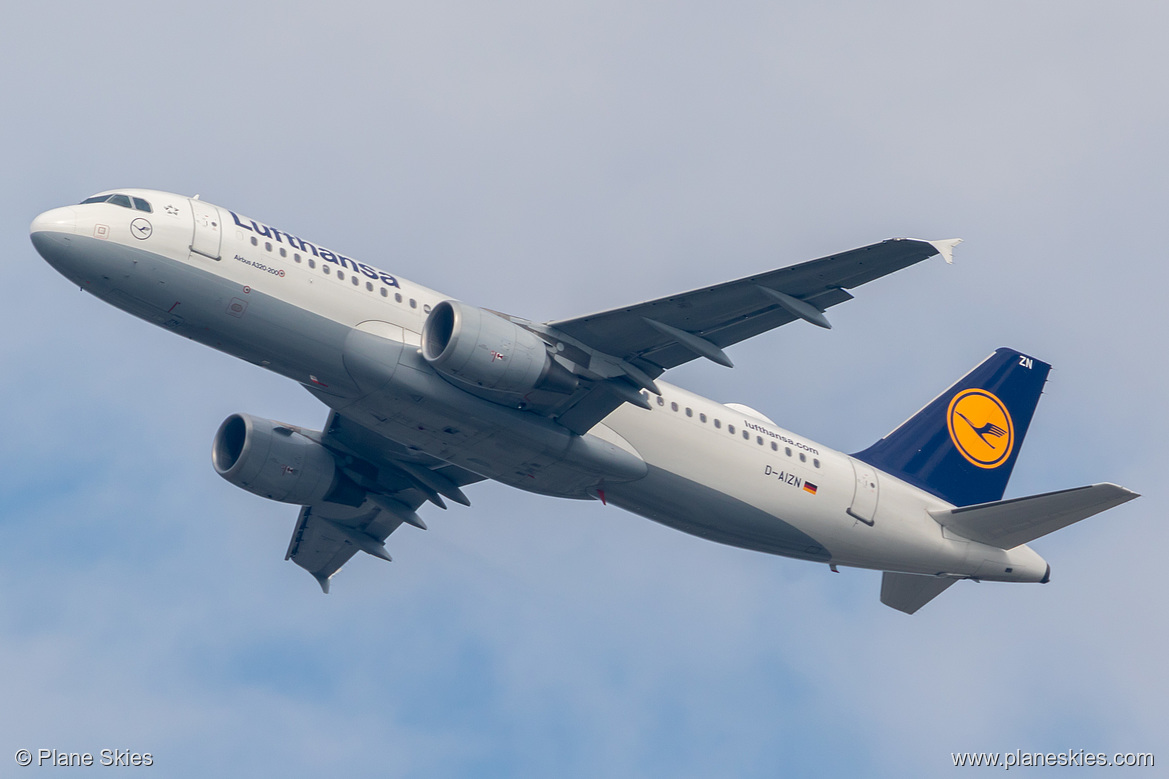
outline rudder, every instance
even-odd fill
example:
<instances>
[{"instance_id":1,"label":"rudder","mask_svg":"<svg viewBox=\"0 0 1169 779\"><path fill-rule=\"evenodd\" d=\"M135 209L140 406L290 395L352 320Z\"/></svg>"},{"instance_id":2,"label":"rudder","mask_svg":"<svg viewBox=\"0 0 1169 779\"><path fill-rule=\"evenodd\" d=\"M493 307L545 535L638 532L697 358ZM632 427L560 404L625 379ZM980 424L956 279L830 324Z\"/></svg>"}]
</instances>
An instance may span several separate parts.
<instances>
[{"instance_id":1,"label":"rudder","mask_svg":"<svg viewBox=\"0 0 1169 779\"><path fill-rule=\"evenodd\" d=\"M925 490L959 507L1001 500L1047 378L1051 365L1011 349L1001 348L902 425L854 457Z\"/></svg>"}]
</instances>

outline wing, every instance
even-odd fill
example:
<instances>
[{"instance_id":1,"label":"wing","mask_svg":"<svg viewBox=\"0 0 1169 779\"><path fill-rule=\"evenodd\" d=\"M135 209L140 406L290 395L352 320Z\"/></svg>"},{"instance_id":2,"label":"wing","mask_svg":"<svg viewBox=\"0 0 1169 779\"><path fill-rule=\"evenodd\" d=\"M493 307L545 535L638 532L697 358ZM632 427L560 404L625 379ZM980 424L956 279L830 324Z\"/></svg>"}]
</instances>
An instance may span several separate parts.
<instances>
[{"instance_id":1,"label":"wing","mask_svg":"<svg viewBox=\"0 0 1169 779\"><path fill-rule=\"evenodd\" d=\"M800 318L822 327L830 327L823 311L852 297L848 290L941 253L949 262L958 239L935 241L893 239L777 270L663 298L572 319L550 322L541 329L545 336L566 341L559 351L579 364L583 351L586 366L600 379L581 390L551 413L570 429L582 433L623 402L635 402L640 388L657 393L653 380L665 370L701 356L730 367L731 363L723 348Z\"/></svg>"},{"instance_id":2,"label":"wing","mask_svg":"<svg viewBox=\"0 0 1169 779\"><path fill-rule=\"evenodd\" d=\"M802 317L826 327L823 310L853 297L846 291L945 251L949 251L954 242L931 242L907 239L894 239L781 269L659 299L549 324L552 328L580 340L595 349L626 360L640 360L665 370L706 354L677 337L677 331L688 333L721 349Z\"/></svg>"},{"instance_id":3,"label":"wing","mask_svg":"<svg viewBox=\"0 0 1169 779\"><path fill-rule=\"evenodd\" d=\"M361 489L355 496L354 505L332 502L323 502L303 507L285 556L313 575L327 594L332 576L359 551L390 561L384 540L402 524L410 524L421 529L427 528L415 511L428 500L445 509L443 496L464 504L470 505L460 487L483 480L481 476L461 468L412 452L334 412L330 414L325 431L318 436L319 442L338 456L338 464L349 479Z\"/></svg>"}]
</instances>

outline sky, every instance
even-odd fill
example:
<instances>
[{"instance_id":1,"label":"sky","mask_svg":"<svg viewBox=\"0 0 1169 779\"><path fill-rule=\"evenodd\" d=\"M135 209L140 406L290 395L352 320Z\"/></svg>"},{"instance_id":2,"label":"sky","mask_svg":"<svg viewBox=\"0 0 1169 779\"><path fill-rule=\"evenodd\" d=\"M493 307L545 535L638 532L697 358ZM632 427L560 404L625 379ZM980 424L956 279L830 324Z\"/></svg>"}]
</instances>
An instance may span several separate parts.
<instances>
[{"instance_id":1,"label":"sky","mask_svg":"<svg viewBox=\"0 0 1169 779\"><path fill-rule=\"evenodd\" d=\"M0 246L10 274L0 290L3 426L0 463L0 767L20 749L149 751L160 776L620 777L939 776L953 769L952 752L1149 752L1169 763L1169 676L1164 671L1166 587L1157 561L1167 544L1164 442L1168 438L1164 220L1169 102L1163 98L1169 8L1154 2L772 2L336 3L23 3L7 8L1 29ZM76 290L35 254L26 230L36 213L123 185L178 191L229 207L468 302L544 322L732 279L896 236L965 239L951 267L936 259L870 284L833 312L831 332L796 323L731 348L733 371L701 360L669 372L667 380L722 401L745 403L828 447L856 452L886 433L1000 345L1017 348L1055 365L1007 497L1112 480L1144 497L1032 544L1053 566L1049 586L959 583L911 618L878 603L880 576L717 546L610 507L538 497L488 483L467 488L473 507L423 511L430 531L404 527L389 539L392 565L361 554L335 577L330 596L284 555L297 510L233 488L211 470L210 442L221 420L236 410L319 428L327 410L296 384L153 327Z\"/></svg>"}]
</instances>

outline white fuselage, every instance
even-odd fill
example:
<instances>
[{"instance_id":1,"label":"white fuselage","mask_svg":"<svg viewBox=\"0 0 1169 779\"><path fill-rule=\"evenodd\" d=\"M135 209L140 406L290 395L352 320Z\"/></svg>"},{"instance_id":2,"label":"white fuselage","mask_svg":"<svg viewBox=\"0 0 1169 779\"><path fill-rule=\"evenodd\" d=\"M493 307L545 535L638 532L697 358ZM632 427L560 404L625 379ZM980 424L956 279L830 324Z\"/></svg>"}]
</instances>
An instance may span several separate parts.
<instances>
[{"instance_id":1,"label":"white fuselage","mask_svg":"<svg viewBox=\"0 0 1169 779\"><path fill-rule=\"evenodd\" d=\"M544 417L473 396L442 379L418 354L421 329L431 308L447 297L225 209L167 192L118 189L151 202L149 214L103 202L57 209L40 215L31 227L39 250L65 276L107 302L178 333L294 379L335 410L399 444L522 489L561 497L601 499L685 532L740 547L820 562L900 572L1036 582L1045 577L1046 563L1026 545L1007 550L969 541L944 530L927 511L952 507L945 501L857 460L792 433L757 415L712 401L663 382L648 411L626 403L584 436L576 436ZM633 455L625 460L605 455L615 449Z\"/></svg>"}]
</instances>

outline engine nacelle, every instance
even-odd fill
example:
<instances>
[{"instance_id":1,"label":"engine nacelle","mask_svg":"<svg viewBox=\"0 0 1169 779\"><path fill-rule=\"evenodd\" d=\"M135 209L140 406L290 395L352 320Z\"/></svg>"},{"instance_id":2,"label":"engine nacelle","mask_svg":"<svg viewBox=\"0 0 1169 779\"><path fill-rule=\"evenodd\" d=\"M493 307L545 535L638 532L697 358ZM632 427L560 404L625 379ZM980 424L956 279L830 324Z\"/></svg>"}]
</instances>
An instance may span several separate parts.
<instances>
[{"instance_id":1,"label":"engine nacelle","mask_svg":"<svg viewBox=\"0 0 1169 779\"><path fill-rule=\"evenodd\" d=\"M576 389L578 380L571 372L553 359L543 341L534 334L510 321L488 311L453 300L447 300L436 305L428 316L422 330L422 354L425 360L446 378L457 384L494 392L520 396L536 389L568 394Z\"/></svg>"},{"instance_id":2,"label":"engine nacelle","mask_svg":"<svg viewBox=\"0 0 1169 779\"><path fill-rule=\"evenodd\" d=\"M349 494L361 490L341 473L332 454L323 446L298 432L277 422L244 414L233 414L221 424L213 442L212 460L216 471L229 482L250 492L272 500L301 505L316 503L326 499L351 505L359 504L364 496Z\"/></svg>"}]
</instances>

